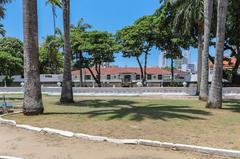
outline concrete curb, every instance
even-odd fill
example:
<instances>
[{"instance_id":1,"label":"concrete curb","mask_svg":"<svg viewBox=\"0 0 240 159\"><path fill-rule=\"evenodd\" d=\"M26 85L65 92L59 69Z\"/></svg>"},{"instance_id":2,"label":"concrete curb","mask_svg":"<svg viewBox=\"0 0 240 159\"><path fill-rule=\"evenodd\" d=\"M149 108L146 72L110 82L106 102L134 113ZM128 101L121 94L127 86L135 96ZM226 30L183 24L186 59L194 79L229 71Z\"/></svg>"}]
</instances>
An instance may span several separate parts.
<instances>
[{"instance_id":1,"label":"concrete curb","mask_svg":"<svg viewBox=\"0 0 240 159\"><path fill-rule=\"evenodd\" d=\"M55 134L66 137L73 137L74 135L74 133L69 131L65 131L56 129L48 128L44 128L40 131L45 132L49 134Z\"/></svg>"},{"instance_id":2,"label":"concrete curb","mask_svg":"<svg viewBox=\"0 0 240 159\"><path fill-rule=\"evenodd\" d=\"M22 125L18 124L13 120L6 120L1 118L6 115L2 115L1 117L0 115L0 124L10 125L19 128L35 132L37 132L41 133L41 132L50 134L55 135L59 135L61 136L70 138L75 137L80 139L85 140L100 142L107 142L115 144L124 144L139 145L156 147L172 149L173 150L177 150L190 151L208 154L224 156L229 157L240 157L240 151L238 150L232 150L215 148L198 146L194 145L176 144L151 140L139 139L122 139L110 138L102 136L97 136L80 133L76 133L69 131L60 130L51 128L43 128L35 127L28 125ZM12 158L15 159L19 159L17 158Z\"/></svg>"},{"instance_id":3,"label":"concrete curb","mask_svg":"<svg viewBox=\"0 0 240 159\"><path fill-rule=\"evenodd\" d=\"M35 127L28 125L24 125L16 124L16 127L19 128L25 129L31 131L38 132L40 132L44 129L36 127Z\"/></svg>"},{"instance_id":4,"label":"concrete curb","mask_svg":"<svg viewBox=\"0 0 240 159\"><path fill-rule=\"evenodd\" d=\"M21 158L14 157L6 156L0 156L0 159L23 159Z\"/></svg>"}]
</instances>

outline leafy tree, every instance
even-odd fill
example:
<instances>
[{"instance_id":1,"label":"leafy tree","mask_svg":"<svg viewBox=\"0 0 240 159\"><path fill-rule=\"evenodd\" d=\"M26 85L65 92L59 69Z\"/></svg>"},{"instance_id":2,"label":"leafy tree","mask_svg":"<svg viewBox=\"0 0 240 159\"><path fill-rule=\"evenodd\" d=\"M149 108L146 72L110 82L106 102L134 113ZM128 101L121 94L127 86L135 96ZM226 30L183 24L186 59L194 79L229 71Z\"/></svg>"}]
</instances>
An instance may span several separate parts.
<instances>
[{"instance_id":1,"label":"leafy tree","mask_svg":"<svg viewBox=\"0 0 240 159\"><path fill-rule=\"evenodd\" d=\"M116 36L117 38L118 43L120 46L120 51L122 52L124 57L132 57L136 58L137 62L138 62L141 73L142 84L146 87L147 68L147 64L149 53L154 45L154 40L156 35L154 31L155 31L156 24L155 26L155 20L157 17L153 15L154 16L145 16L137 20L132 26L128 26L117 32ZM144 55L144 65L143 67L140 61L140 56Z\"/></svg>"},{"instance_id":2,"label":"leafy tree","mask_svg":"<svg viewBox=\"0 0 240 159\"><path fill-rule=\"evenodd\" d=\"M15 67L14 63L9 71L8 67L5 68L8 69L8 71L0 71L3 75L5 75L10 78L13 75L19 74L23 74L23 42L15 38L5 37L4 38L0 38L0 52L3 52L2 59L5 57L5 58L9 57L11 61L10 63L12 64L13 61L16 61L16 69L14 69L14 65ZM4 65L6 65L5 63ZM3 68L2 70L4 70Z\"/></svg>"},{"instance_id":3,"label":"leafy tree","mask_svg":"<svg viewBox=\"0 0 240 159\"><path fill-rule=\"evenodd\" d=\"M0 62L1 60L0 67L0 73L1 75L5 75L5 80L8 81L11 79L11 76L16 74L22 71L23 67L22 63L22 59L12 56L11 54L6 52L0 51ZM11 84L9 83L7 82L7 84Z\"/></svg>"},{"instance_id":4,"label":"leafy tree","mask_svg":"<svg viewBox=\"0 0 240 159\"><path fill-rule=\"evenodd\" d=\"M82 32L79 42L79 50L82 50L83 54L83 61L77 61L76 65L80 64L77 62L82 62L83 66L89 70L96 83L97 83L100 88L101 86L101 65L105 62L113 62L114 60L114 54L117 50L117 46L115 42L115 40L112 34L107 32L94 31L91 31L87 32ZM95 70L96 74L94 72Z\"/></svg>"},{"instance_id":5,"label":"leafy tree","mask_svg":"<svg viewBox=\"0 0 240 159\"><path fill-rule=\"evenodd\" d=\"M80 39L82 33L86 31L86 30L91 28L92 26L86 23L84 23L84 19L82 18L77 22L76 26L72 25L71 28L71 40L72 54L74 65L75 68L79 68L80 70L80 87L84 86L83 85L83 52L79 46L80 44L81 46L81 37Z\"/></svg>"},{"instance_id":6,"label":"leafy tree","mask_svg":"<svg viewBox=\"0 0 240 159\"><path fill-rule=\"evenodd\" d=\"M14 57L20 58L23 59L23 42L20 40L16 38L8 37L3 37L5 38L0 38L0 51L6 52L10 54Z\"/></svg>"},{"instance_id":7,"label":"leafy tree","mask_svg":"<svg viewBox=\"0 0 240 159\"><path fill-rule=\"evenodd\" d=\"M240 15L240 8L239 1L237 0L233 0L229 1L229 13L227 19L226 30L226 34L224 50L226 51L230 51L231 55L230 54L231 59L233 56L237 60L231 72L231 77L232 83L240 83L240 76L238 75L238 71L240 64L240 35L238 34L236 34L240 32L240 23L239 19Z\"/></svg>"},{"instance_id":8,"label":"leafy tree","mask_svg":"<svg viewBox=\"0 0 240 159\"><path fill-rule=\"evenodd\" d=\"M60 44L58 39L54 36L50 36L47 36L40 48L40 71L41 73L52 74L57 74L62 72L63 68L63 56L62 52L59 51L61 47L61 44Z\"/></svg>"}]
</instances>

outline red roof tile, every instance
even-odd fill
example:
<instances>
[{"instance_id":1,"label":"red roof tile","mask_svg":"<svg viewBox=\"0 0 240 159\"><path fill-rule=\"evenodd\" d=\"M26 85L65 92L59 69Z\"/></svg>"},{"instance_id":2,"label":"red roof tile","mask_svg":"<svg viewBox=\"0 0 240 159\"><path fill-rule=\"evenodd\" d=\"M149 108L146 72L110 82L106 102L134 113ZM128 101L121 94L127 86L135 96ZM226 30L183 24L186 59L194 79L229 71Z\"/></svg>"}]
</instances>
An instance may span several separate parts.
<instances>
[{"instance_id":1,"label":"red roof tile","mask_svg":"<svg viewBox=\"0 0 240 159\"><path fill-rule=\"evenodd\" d=\"M232 61L225 60L223 61L223 65L224 69L231 68L233 68L234 67L236 62L237 62L237 59L234 57L233 56L230 60ZM213 68L214 65L213 64L209 59L209 67L212 68Z\"/></svg>"},{"instance_id":2,"label":"red roof tile","mask_svg":"<svg viewBox=\"0 0 240 159\"><path fill-rule=\"evenodd\" d=\"M141 74L140 69L136 67L130 67L126 68L118 67L113 67L111 68L101 68L101 74L104 75L113 74L111 75L116 74L114 75L123 74ZM155 75L159 74L166 75L170 75L171 73L171 71L169 70L163 69L156 67L150 67L148 68L147 69L147 74L151 74ZM90 75L90 73L88 69L85 69L83 70L84 74L89 75ZM79 70L76 70L72 71L72 74L75 75L79 75ZM186 73L181 71L176 70L173 72L178 73ZM94 74L96 74L96 71L93 69L92 69Z\"/></svg>"}]
</instances>

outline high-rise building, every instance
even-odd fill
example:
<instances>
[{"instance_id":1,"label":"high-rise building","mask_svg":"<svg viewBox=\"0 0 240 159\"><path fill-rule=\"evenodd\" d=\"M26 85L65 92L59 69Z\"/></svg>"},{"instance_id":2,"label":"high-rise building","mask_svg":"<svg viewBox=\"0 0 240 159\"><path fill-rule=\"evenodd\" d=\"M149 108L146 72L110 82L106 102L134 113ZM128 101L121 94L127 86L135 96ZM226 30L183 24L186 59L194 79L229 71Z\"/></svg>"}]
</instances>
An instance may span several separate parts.
<instances>
[{"instance_id":1,"label":"high-rise building","mask_svg":"<svg viewBox=\"0 0 240 159\"><path fill-rule=\"evenodd\" d=\"M170 66L170 59L168 59L165 57L166 53L165 51L163 52L161 52L159 58L159 67L162 68Z\"/></svg>"},{"instance_id":2,"label":"high-rise building","mask_svg":"<svg viewBox=\"0 0 240 159\"><path fill-rule=\"evenodd\" d=\"M189 50L184 50L182 53L183 57L181 59L179 58L180 59L175 59L174 62L174 66L175 68L180 70L182 69L182 65L186 65L191 64L191 54ZM160 55L159 60L159 64L160 68L169 67L171 66L171 60L166 58L165 57L166 52L162 52ZM191 66L192 68L192 65Z\"/></svg>"}]
</instances>

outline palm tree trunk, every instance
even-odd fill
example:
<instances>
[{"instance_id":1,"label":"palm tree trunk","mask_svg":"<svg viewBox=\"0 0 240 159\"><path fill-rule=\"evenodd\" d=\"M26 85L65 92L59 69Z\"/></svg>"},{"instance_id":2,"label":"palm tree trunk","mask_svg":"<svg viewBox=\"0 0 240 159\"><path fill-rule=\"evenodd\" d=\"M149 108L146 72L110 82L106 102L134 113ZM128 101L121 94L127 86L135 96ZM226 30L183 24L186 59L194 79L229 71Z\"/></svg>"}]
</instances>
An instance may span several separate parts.
<instances>
[{"instance_id":1,"label":"palm tree trunk","mask_svg":"<svg viewBox=\"0 0 240 159\"><path fill-rule=\"evenodd\" d=\"M24 92L23 111L24 115L35 115L42 114L44 110L42 101L41 88L39 70L39 58L38 37L38 25L37 4L37 0L23 0L23 4L24 34L24 88Z\"/></svg>"},{"instance_id":2,"label":"palm tree trunk","mask_svg":"<svg viewBox=\"0 0 240 159\"><path fill-rule=\"evenodd\" d=\"M196 95L199 95L200 91L201 76L202 60L203 43L203 40L201 31L199 31L198 40L198 64L197 79L197 90Z\"/></svg>"},{"instance_id":3,"label":"palm tree trunk","mask_svg":"<svg viewBox=\"0 0 240 159\"><path fill-rule=\"evenodd\" d=\"M72 55L71 57L70 39L70 0L63 0L62 3L63 9L63 13L64 31L64 68L63 79L61 97L60 102L63 103L72 103L74 102L73 99L72 80L71 69L71 61Z\"/></svg>"},{"instance_id":4,"label":"palm tree trunk","mask_svg":"<svg viewBox=\"0 0 240 159\"><path fill-rule=\"evenodd\" d=\"M225 34L225 29L227 10L228 4L228 0L218 0L218 7L217 26L217 35L216 40L217 38L216 49L216 59L214 65L214 69L210 91L209 97L207 105L208 108L222 108L222 86L223 66L223 54L224 50Z\"/></svg>"},{"instance_id":5,"label":"palm tree trunk","mask_svg":"<svg viewBox=\"0 0 240 159\"><path fill-rule=\"evenodd\" d=\"M209 89L208 83L209 77L209 42L211 26L212 13L213 7L213 0L204 0L204 49L202 59L201 79L200 86L200 92L199 99L205 101L209 100L208 99Z\"/></svg>"},{"instance_id":6,"label":"palm tree trunk","mask_svg":"<svg viewBox=\"0 0 240 159\"><path fill-rule=\"evenodd\" d=\"M174 61L172 56L171 58L171 86L173 86L174 78Z\"/></svg>"},{"instance_id":7,"label":"palm tree trunk","mask_svg":"<svg viewBox=\"0 0 240 159\"><path fill-rule=\"evenodd\" d=\"M53 23L54 29L53 27L54 35L55 37L56 35L56 31L55 33L56 29L56 9L54 4L52 4L52 11L53 19Z\"/></svg>"}]
</instances>

